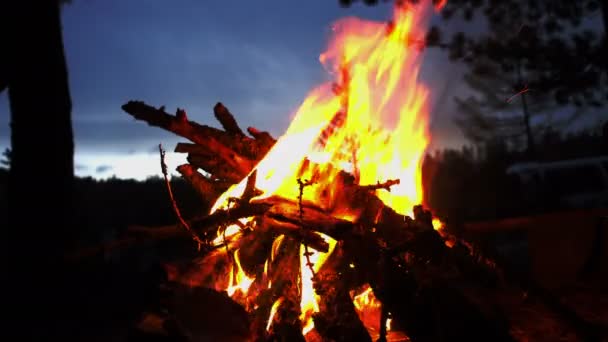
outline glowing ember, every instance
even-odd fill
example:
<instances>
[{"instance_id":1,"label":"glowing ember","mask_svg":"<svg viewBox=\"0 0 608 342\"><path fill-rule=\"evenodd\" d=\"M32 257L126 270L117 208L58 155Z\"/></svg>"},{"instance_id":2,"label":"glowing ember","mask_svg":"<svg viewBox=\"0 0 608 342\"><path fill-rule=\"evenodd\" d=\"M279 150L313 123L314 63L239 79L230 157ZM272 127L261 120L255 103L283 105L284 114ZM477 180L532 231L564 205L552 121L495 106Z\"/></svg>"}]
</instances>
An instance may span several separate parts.
<instances>
[{"instance_id":1,"label":"glowing ember","mask_svg":"<svg viewBox=\"0 0 608 342\"><path fill-rule=\"evenodd\" d=\"M350 294L355 308L360 319L364 324L370 336L378 335L380 330L381 306L380 301L375 296L371 287L367 283L357 295L353 290ZM387 319L387 331L390 331L390 323Z\"/></svg>"},{"instance_id":2,"label":"glowing ember","mask_svg":"<svg viewBox=\"0 0 608 342\"><path fill-rule=\"evenodd\" d=\"M440 231L444 228L444 224L437 218L433 218L432 223L434 229L438 231Z\"/></svg>"},{"instance_id":3,"label":"glowing ember","mask_svg":"<svg viewBox=\"0 0 608 342\"><path fill-rule=\"evenodd\" d=\"M435 6L434 6L436 11L438 11L442 9L447 3L447 0L437 0L439 1L435 1Z\"/></svg>"}]
</instances>

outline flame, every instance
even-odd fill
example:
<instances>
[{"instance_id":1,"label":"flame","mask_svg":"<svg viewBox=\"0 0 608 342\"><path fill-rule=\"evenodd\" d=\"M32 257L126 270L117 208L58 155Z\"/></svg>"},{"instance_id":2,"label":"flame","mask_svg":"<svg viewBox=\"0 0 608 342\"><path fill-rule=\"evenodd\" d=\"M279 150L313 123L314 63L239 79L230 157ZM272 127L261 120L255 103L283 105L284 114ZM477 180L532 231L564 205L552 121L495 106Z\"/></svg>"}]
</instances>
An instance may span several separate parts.
<instances>
[{"instance_id":1,"label":"flame","mask_svg":"<svg viewBox=\"0 0 608 342\"><path fill-rule=\"evenodd\" d=\"M314 323L312 319L312 315L319 311L318 298L313 287L313 271L316 274L332 252L336 244L335 240L326 235L318 233L329 245L329 249L327 253L320 252L312 248L308 247L309 257L308 259L305 255L306 249L304 245L300 245L301 289L301 310L300 319L303 324L302 332L305 337L314 327ZM309 259L312 266L312 270L308 263Z\"/></svg>"},{"instance_id":2,"label":"flame","mask_svg":"<svg viewBox=\"0 0 608 342\"><path fill-rule=\"evenodd\" d=\"M421 162L429 142L427 101L429 92L418 80L421 53L414 42L424 41L427 6L396 6L391 24L352 18L342 19L334 24L332 38L326 51L320 55L319 60L335 80L321 85L311 91L298 109L289 127L263 159L254 168L257 172L256 187L263 191L257 200L275 195L295 201L301 200L297 179L314 181L302 194L302 200L311 202L338 217L354 221L358 219L359 211L348 207L348 201L338 200L342 185L337 176L344 170L352 174L359 185L366 185L397 178L401 181L389 191L377 190L376 195L386 204L402 215L412 215L412 207L423 202ZM330 245L328 253L321 253L311 248L309 258L313 265L311 270L304 252L304 246L300 246L300 268L301 319L305 336L313 327L312 315L319 310L318 299L313 288L313 273L319 270L335 248L335 241L326 236L322 236ZM234 256L236 268L230 268L228 292L231 296L238 290L245 295L253 281L242 270L237 252ZM241 197L246 187L246 178L223 193L212 207L212 213L221 208L230 208L229 197ZM212 242L217 245L236 240L241 236L239 226L231 225ZM276 257L283 237L279 237L273 243L270 257L271 263ZM252 218L241 219L242 224L248 224ZM267 278L268 263L263 271ZM366 296L374 296L370 289ZM270 289L272 279L267 280Z\"/></svg>"},{"instance_id":3,"label":"flame","mask_svg":"<svg viewBox=\"0 0 608 342\"><path fill-rule=\"evenodd\" d=\"M354 291L350 293L356 312L371 336L379 335L380 327L380 321L382 310L381 302L376 298L370 285L366 283L358 294ZM386 327L387 331L391 331L391 320L389 317L386 322Z\"/></svg>"},{"instance_id":4,"label":"flame","mask_svg":"<svg viewBox=\"0 0 608 342\"><path fill-rule=\"evenodd\" d=\"M411 36L425 36L421 24L423 17L423 8L408 6L395 8L393 25L354 18L341 19L334 26L334 37L328 49L319 59L336 79L336 84L326 83L313 90L303 102L286 132L257 166L257 187L265 192L259 198L277 195L294 200L298 198L299 190L295 182L297 178L318 180L305 191L303 199L328 207L335 207L337 203L332 203L333 195L340 191L336 177L341 170L346 169L354 174L359 184L366 185L390 179L401 179L400 184L393 186L390 192L378 190L377 194L382 201L400 214L411 214L411 207L423 202L422 179L420 169L422 158L429 142L427 100L429 91L418 82L420 52L411 48ZM245 190L246 178L219 197L212 211L226 205L228 197L237 197Z\"/></svg>"},{"instance_id":5,"label":"flame","mask_svg":"<svg viewBox=\"0 0 608 342\"><path fill-rule=\"evenodd\" d=\"M250 287L254 280L254 278L249 278L246 274L242 269L239 257L239 249L234 254L234 263L237 267L232 266L229 272L230 276L228 285L226 289L227 294L232 297L238 290L241 294L246 295Z\"/></svg>"},{"instance_id":6,"label":"flame","mask_svg":"<svg viewBox=\"0 0 608 342\"><path fill-rule=\"evenodd\" d=\"M273 261L275 259L278 252L281 244L285 236L283 235L278 235L273 242L271 250L271 259L269 260Z\"/></svg>"},{"instance_id":7,"label":"flame","mask_svg":"<svg viewBox=\"0 0 608 342\"><path fill-rule=\"evenodd\" d=\"M371 287L367 284L366 284L363 291L357 295L353 296L353 303L355 307L359 312L369 307L373 307L376 308L380 306L380 303L376 299L374 295Z\"/></svg>"},{"instance_id":8,"label":"flame","mask_svg":"<svg viewBox=\"0 0 608 342\"><path fill-rule=\"evenodd\" d=\"M433 218L432 221L432 225L434 230L439 231L443 230L444 226L444 223L440 220L437 218Z\"/></svg>"},{"instance_id":9,"label":"flame","mask_svg":"<svg viewBox=\"0 0 608 342\"><path fill-rule=\"evenodd\" d=\"M434 7L436 11L440 11L447 3L447 0L437 0L439 1L435 1L435 3Z\"/></svg>"},{"instance_id":10,"label":"flame","mask_svg":"<svg viewBox=\"0 0 608 342\"><path fill-rule=\"evenodd\" d=\"M277 311L279 306L280 306L284 299L283 297L278 298L273 304L271 308L271 313L270 313L266 327L266 331L270 331L270 328L272 324L274 317Z\"/></svg>"}]
</instances>

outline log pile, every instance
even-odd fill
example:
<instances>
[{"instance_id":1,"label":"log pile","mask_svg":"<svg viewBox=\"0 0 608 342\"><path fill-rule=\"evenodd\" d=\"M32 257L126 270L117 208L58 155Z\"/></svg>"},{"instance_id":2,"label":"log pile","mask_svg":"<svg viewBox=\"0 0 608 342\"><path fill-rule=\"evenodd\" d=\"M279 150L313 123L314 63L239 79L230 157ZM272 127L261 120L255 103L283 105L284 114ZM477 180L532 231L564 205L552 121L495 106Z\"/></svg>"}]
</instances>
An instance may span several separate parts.
<instances>
[{"instance_id":1,"label":"log pile","mask_svg":"<svg viewBox=\"0 0 608 342\"><path fill-rule=\"evenodd\" d=\"M385 327L388 316L392 316L392 329L402 331L413 341L481 340L490 341L535 340L540 334L549 339L553 337L589 338L588 326L550 306L516 282L493 261L481 255L476 247L445 230L438 231L433 228L431 212L419 206L414 209L414 217L404 217L382 203L376 195L376 191L387 191L400 180L391 180L375 185L359 186L347 172L341 172L336 182L340 182L342 191L340 195L362 214L355 222L335 217L316 204L273 196L259 199L254 168L277 141L269 134L250 126L244 133L228 109L219 102L212 110L224 130L190 121L184 110L178 109L175 116L139 101L130 101L121 108L136 119L172 132L191 141L176 145L175 152L188 154L188 163L177 167L177 171L211 204L227 189L247 177L247 186L240 198L231 198L232 206L188 221L189 228L206 243L201 250L201 257L189 263L191 267L173 273L170 280L174 284L223 288L221 278L238 266L246 275L256 279L248 290L253 296L235 298L248 312L249 340L303 340L298 280L300 269L300 244L313 250L327 252L332 248L317 232L337 240L333 253L318 271L309 259L306 265L311 268L313 285L319 298L319 310L313 316L317 341L352 341L391 340L391 335ZM374 337L359 318L350 294L368 285L381 305L377 333ZM136 234L167 237L187 237L188 233L176 225L159 229L134 228ZM220 244L212 243L225 228L235 224L240 226L238 239L224 238ZM309 183L298 179L293 182L303 193Z\"/></svg>"}]
</instances>

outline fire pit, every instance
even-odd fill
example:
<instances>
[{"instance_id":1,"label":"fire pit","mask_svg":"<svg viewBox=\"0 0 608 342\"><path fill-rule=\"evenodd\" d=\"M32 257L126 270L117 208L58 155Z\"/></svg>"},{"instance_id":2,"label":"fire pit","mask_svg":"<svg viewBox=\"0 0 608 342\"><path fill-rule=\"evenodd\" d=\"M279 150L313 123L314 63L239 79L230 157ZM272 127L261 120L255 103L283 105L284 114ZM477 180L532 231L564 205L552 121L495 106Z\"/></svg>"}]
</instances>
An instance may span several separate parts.
<instances>
[{"instance_id":1,"label":"fire pit","mask_svg":"<svg viewBox=\"0 0 608 342\"><path fill-rule=\"evenodd\" d=\"M172 274L172 280L189 286L209 288L227 295L247 311L249 331L243 339L252 340L363 341L378 340L445 340L451 339L510 340L509 325L471 291L486 291L502 281L502 274L489 259L480 257L470 245L448 234L441 223L419 204L424 203L420 163L430 140L428 129L428 90L418 82L420 51L418 42L423 41L426 7L422 6L395 7L394 20L388 24L349 18L335 23L329 48L319 57L336 81L322 85L310 92L299 108L285 134L276 140L266 132L250 127L245 134L227 108L219 102L213 111L223 130L189 121L185 111L178 109L175 116L138 101L127 102L122 109L137 119L173 132L194 142L178 144L174 151L188 154L188 163L176 168L203 196L214 204L208 215L186 222L175 207L184 233L189 233L200 249L201 256L190 269Z\"/></svg>"}]
</instances>

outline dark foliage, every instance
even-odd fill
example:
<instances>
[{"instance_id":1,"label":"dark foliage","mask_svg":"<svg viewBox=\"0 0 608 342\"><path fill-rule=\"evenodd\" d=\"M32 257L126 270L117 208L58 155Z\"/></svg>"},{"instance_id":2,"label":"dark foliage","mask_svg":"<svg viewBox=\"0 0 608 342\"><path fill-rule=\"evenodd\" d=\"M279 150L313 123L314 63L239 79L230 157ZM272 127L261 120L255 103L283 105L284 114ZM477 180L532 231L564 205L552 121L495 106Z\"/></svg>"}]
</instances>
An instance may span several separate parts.
<instances>
[{"instance_id":1,"label":"dark foliage","mask_svg":"<svg viewBox=\"0 0 608 342\"><path fill-rule=\"evenodd\" d=\"M154 177L142 182L131 180L111 179L98 181L91 178L84 178L76 180L75 195L79 208L76 212L79 217L81 229L86 228L94 236L108 229L116 229L118 234L128 226L133 225L155 226L173 224L177 222L164 182L161 178ZM191 186L181 179L171 181L178 205L185 218L201 214L208 208L208 204L202 202L199 195L193 190Z\"/></svg>"},{"instance_id":2,"label":"dark foliage","mask_svg":"<svg viewBox=\"0 0 608 342\"><path fill-rule=\"evenodd\" d=\"M480 220L489 220L517 216L530 215L564 209L550 198L542 200L531 201L525 198L527 191L516 179L505 172L508 166L527 160L526 154L520 151L509 149L504 140L495 140L478 147L464 147L460 150L447 149L426 157L423 167L423 171L428 187L426 195L428 206L439 216L450 220L462 222ZM608 146L605 146L603 135L586 132L580 132L575 134L563 135L555 131L548 131L538 139L538 161L552 161L608 155Z\"/></svg>"}]
</instances>

